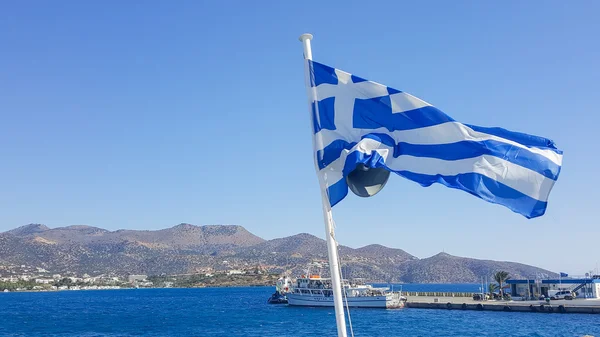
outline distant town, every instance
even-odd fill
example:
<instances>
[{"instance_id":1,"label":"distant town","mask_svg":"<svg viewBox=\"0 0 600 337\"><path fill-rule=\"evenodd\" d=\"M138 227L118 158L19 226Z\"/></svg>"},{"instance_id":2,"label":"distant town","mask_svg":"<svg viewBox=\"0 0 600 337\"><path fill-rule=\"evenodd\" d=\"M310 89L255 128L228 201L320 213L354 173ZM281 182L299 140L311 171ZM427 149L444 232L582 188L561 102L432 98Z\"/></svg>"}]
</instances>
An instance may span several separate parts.
<instances>
[{"instance_id":1,"label":"distant town","mask_svg":"<svg viewBox=\"0 0 600 337\"><path fill-rule=\"evenodd\" d=\"M79 275L73 272L60 273L53 273L41 267L25 265L0 265L0 292L27 291L53 291L76 290L97 290L143 288L182 288L205 287L240 286L263 286L274 285L279 274L268 273L265 269L258 267L238 269L220 270L216 271L210 268L191 274L168 275L164 274L156 275L131 274L127 275L105 274L95 275L83 274Z\"/></svg>"}]
</instances>

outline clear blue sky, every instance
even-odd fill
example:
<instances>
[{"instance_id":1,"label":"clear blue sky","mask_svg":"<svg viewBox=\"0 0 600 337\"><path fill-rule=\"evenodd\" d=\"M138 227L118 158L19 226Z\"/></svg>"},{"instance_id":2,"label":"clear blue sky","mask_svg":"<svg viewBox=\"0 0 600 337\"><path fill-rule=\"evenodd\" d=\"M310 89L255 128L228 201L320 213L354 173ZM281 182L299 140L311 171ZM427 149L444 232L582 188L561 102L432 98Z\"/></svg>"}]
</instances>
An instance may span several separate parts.
<instances>
[{"instance_id":1,"label":"clear blue sky","mask_svg":"<svg viewBox=\"0 0 600 337\"><path fill-rule=\"evenodd\" d=\"M239 224L267 240L305 231L324 238L320 196L313 162L300 33L314 33L313 54L317 61L412 94L432 104L459 121L484 126L497 126L550 138L564 151L563 171L550 197L546 216L529 221L505 208L439 185L424 188L394 175L384 190L371 200L350 196L334 208L339 243L353 247L376 243L404 249L422 259L442 251L455 255L523 262L580 275L600 262L597 250L600 228L596 212L600 182L596 177L600 160L596 142L600 120L597 101L600 91L600 24L597 18L600 3L595 1L430 1L426 2L302 1L243 2L193 1L62 1L22 1L3 4L0 17L0 232L35 221L52 227L83 224L112 229L159 229L185 222L196 224Z\"/></svg>"}]
</instances>

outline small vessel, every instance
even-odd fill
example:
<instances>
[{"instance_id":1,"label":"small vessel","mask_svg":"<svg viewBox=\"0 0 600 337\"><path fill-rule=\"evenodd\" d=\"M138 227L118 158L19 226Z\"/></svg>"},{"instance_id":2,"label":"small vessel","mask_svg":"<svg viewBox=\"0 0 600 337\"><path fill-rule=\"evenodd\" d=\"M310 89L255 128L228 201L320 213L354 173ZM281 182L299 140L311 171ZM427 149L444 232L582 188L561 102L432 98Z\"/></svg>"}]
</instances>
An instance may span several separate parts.
<instances>
[{"instance_id":1,"label":"small vessel","mask_svg":"<svg viewBox=\"0 0 600 337\"><path fill-rule=\"evenodd\" d=\"M276 283L276 290L267 301L268 304L287 304L288 302L286 295L289 291L290 286L291 282L290 278L286 276L282 276L284 277L280 277Z\"/></svg>"},{"instance_id":2,"label":"small vessel","mask_svg":"<svg viewBox=\"0 0 600 337\"><path fill-rule=\"evenodd\" d=\"M352 284L347 280L342 280L342 286L343 302L344 306L366 308L403 308L407 299L398 292L390 291L388 287L374 287L370 285L360 284ZM330 278L321 278L320 275L301 276L292 286L286 296L289 305L298 306L319 306L334 307L333 292Z\"/></svg>"}]
</instances>

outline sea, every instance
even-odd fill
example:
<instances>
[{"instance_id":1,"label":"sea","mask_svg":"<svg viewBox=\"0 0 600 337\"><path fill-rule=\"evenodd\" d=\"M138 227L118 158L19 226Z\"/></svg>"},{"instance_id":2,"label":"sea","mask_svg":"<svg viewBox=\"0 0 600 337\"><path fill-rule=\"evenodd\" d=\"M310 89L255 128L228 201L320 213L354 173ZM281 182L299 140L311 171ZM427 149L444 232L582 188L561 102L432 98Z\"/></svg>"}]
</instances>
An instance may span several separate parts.
<instances>
[{"instance_id":1,"label":"sea","mask_svg":"<svg viewBox=\"0 0 600 337\"><path fill-rule=\"evenodd\" d=\"M76 291L0 293L0 336L76 336L81 337L104 336L337 336L334 308L314 308L267 304L267 298L274 292L274 287L230 287L232 288L159 289L86 290ZM588 314L532 313L419 309L407 308L390 310L382 309L350 309L353 336L581 336L588 335L600 337L600 316ZM479 290L479 284L405 284L394 286L394 290L415 291L462 291L475 292Z\"/></svg>"}]
</instances>

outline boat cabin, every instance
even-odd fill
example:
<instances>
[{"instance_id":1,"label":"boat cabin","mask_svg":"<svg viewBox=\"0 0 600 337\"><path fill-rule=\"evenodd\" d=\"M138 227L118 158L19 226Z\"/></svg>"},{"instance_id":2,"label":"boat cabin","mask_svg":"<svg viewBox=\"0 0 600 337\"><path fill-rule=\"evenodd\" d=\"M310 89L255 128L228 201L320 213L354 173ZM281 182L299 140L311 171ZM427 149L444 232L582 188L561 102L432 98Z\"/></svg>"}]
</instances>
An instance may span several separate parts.
<instances>
[{"instance_id":1,"label":"boat cabin","mask_svg":"<svg viewBox=\"0 0 600 337\"><path fill-rule=\"evenodd\" d=\"M333 296L332 284L330 278L322 278L318 275L311 275L307 277L304 275L298 279L292 292L296 294L326 296L325 297ZM384 296L389 293L389 288L375 288L369 285L359 284L361 285L352 284L347 280L342 280L342 288L348 297L379 296Z\"/></svg>"}]
</instances>

